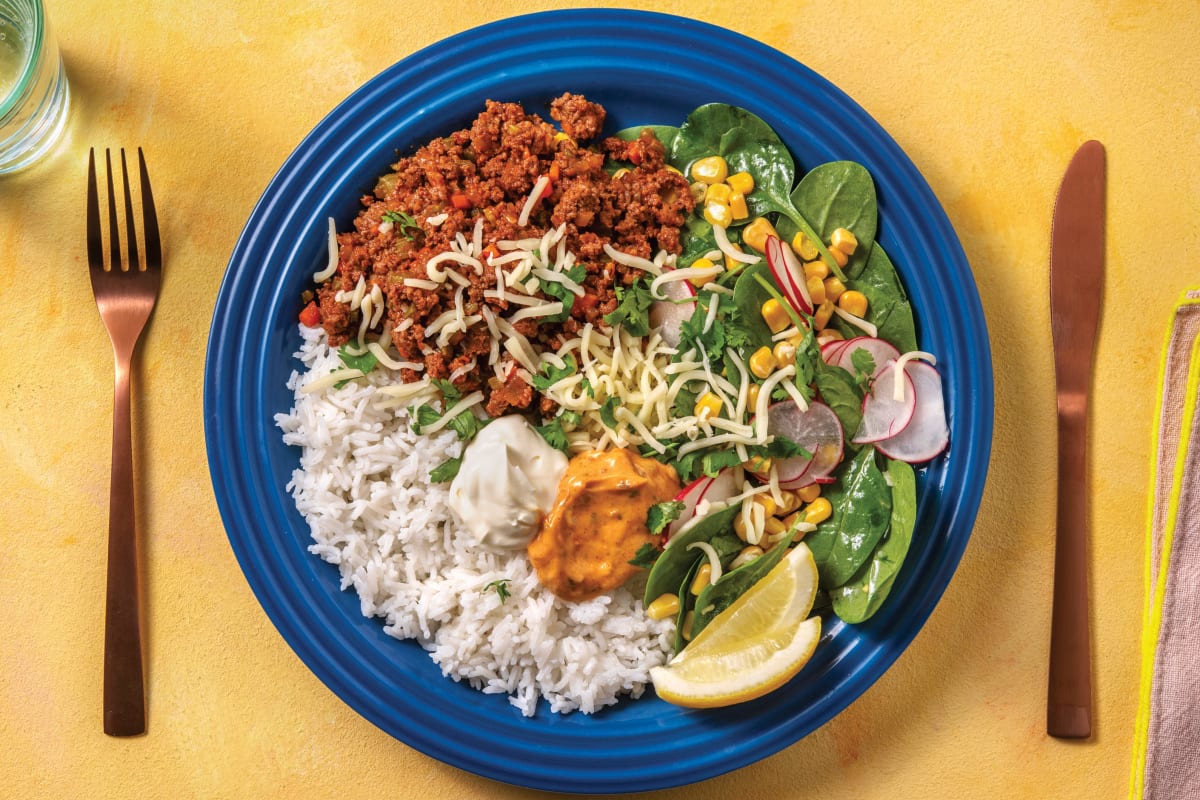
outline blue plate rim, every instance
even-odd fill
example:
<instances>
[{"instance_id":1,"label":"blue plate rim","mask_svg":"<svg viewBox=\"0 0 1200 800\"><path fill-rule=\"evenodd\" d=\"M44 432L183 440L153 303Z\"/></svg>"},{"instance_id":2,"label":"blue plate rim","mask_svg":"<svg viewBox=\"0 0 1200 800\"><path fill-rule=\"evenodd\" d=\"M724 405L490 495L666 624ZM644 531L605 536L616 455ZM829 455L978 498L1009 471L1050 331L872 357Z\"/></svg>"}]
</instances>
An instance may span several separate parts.
<instances>
[{"instance_id":1,"label":"blue plate rim","mask_svg":"<svg viewBox=\"0 0 1200 800\"><path fill-rule=\"evenodd\" d=\"M566 791L627 792L679 786L745 766L790 744L836 715L878 679L915 637L945 589L965 549L982 494L990 453L993 406L990 350L984 317L970 268L947 216L918 170L881 126L837 87L787 55L743 35L694 20L653 12L610 9L580 9L529 14L483 25L424 48L381 72L336 106L301 142L273 177L238 238L215 305L205 366L204 415L207 454L218 506L239 565L269 618L308 668L358 713L395 737L437 759L487 777L532 788ZM551 721L563 766L549 769L534 756L557 748L527 733L528 721L487 717L513 739L496 753L481 752L469 729L428 713L419 702L405 707L419 723L446 731L417 730L380 706L380 699L404 703L405 695L377 666L339 661L361 643L350 630L306 629L296 616L297 609L318 617L329 612L328 588L310 575L289 576L272 573L274 558L291 558L295 539L272 538L289 520L279 474L246 452L247 442L270 451L272 426L260 416L271 407L262 360L280 354L263 343L247 348L251 300L278 300L282 290L263 286L273 277L254 259L283 250L293 274L322 237L307 223L288 248L278 243L278 217L309 223L326 212L341 184L322 189L320 168L305 183L304 174L318 160L338 161L355 142L351 135L339 146L329 144L353 122L371 119L372 107L431 94L429 72L443 66L468 76L500 66L517 75L521 66L503 60L529 48L471 57L487 44L512 40L545 42L566 31L581 31L588 39L609 37L633 52L650 41L663 50L703 43L749 55L747 73L772 71L779 84L801 95L814 94L853 123L828 135L847 156L866 148L878 163L869 164L881 188L881 240L893 255L892 230L911 223L915 214L927 227L913 232L908 248L938 257L938 271L958 280L932 284L895 258L915 305L958 304L962 317L948 321L959 338L948 337L943 362L957 371L947 399L955 438L949 459L963 466L957 472L926 475L920 525L945 539L943 548L914 568L929 586L904 624L886 628L886 639L873 638L885 625L863 626L842 658L853 658L856 647L874 647L875 656L841 680L815 713L747 707L757 724L736 726L731 713L681 712L654 699L636 701L661 705L682 745L659 753L660 761L636 758L607 738L595 753L578 752L579 726ZM713 742L713 731L737 730L743 740L699 757L683 748ZM602 712L596 724L637 731L645 720ZM546 46L545 63L576 65L588 59ZM885 211L888 185L921 201ZM924 497L954 489L954 503L939 502L932 520ZM600 59L614 73L648 71L650 66ZM307 215L281 193L298 187ZM418 129L423 108L404 124ZM671 72L666 79L695 81L684 73ZM680 736L697 726L704 735ZM646 119L671 124L682 120ZM834 624L834 635L848 627Z\"/></svg>"}]
</instances>

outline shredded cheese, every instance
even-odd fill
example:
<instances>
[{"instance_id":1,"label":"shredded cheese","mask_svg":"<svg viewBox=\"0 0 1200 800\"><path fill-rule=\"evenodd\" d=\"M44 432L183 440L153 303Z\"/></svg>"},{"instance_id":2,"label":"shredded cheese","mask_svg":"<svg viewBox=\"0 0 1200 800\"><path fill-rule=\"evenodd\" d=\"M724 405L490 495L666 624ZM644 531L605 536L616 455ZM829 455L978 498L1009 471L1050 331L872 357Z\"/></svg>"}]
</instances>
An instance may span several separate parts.
<instances>
[{"instance_id":1,"label":"shredded cheese","mask_svg":"<svg viewBox=\"0 0 1200 800\"><path fill-rule=\"evenodd\" d=\"M336 232L334 219L331 216L328 220L328 239L327 243L328 255L328 259L327 266L313 275L314 282L321 283L332 277L336 272L338 264L338 249L336 237Z\"/></svg>"},{"instance_id":2,"label":"shredded cheese","mask_svg":"<svg viewBox=\"0 0 1200 800\"><path fill-rule=\"evenodd\" d=\"M548 176L542 175L536 180L532 189L525 201L517 221L518 226L523 227L528 226L529 219L534 207L546 188L549 184L550 180Z\"/></svg>"},{"instance_id":3,"label":"shredded cheese","mask_svg":"<svg viewBox=\"0 0 1200 800\"><path fill-rule=\"evenodd\" d=\"M876 337L878 332L875 325L846 311L838 306L834 306L834 313L850 324L859 328L872 337Z\"/></svg>"},{"instance_id":4,"label":"shredded cheese","mask_svg":"<svg viewBox=\"0 0 1200 800\"><path fill-rule=\"evenodd\" d=\"M751 264L758 263L761 259L761 257L742 252L733 246L728 237L725 226L713 225L714 238L725 257L731 260L746 264Z\"/></svg>"},{"instance_id":5,"label":"shredded cheese","mask_svg":"<svg viewBox=\"0 0 1200 800\"><path fill-rule=\"evenodd\" d=\"M707 557L711 568L711 573L709 579L710 584L716 583L722 576L722 568L719 556L713 546L707 542L698 542L691 543L687 546L686 550L698 549L703 551Z\"/></svg>"},{"instance_id":6,"label":"shredded cheese","mask_svg":"<svg viewBox=\"0 0 1200 800\"><path fill-rule=\"evenodd\" d=\"M893 395L896 402L904 402L904 380L906 364L912 360L923 360L932 365L936 366L936 358L933 354L923 351L910 351L903 354L896 360L894 368L894 386Z\"/></svg>"}]
</instances>

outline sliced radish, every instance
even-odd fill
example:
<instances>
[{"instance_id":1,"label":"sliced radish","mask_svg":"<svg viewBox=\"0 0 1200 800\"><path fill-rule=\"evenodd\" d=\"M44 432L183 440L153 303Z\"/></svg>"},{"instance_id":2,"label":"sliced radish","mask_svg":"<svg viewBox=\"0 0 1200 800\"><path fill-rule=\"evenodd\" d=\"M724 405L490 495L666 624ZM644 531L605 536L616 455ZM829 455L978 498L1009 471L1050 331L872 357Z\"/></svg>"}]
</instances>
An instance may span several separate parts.
<instances>
[{"instance_id":1,"label":"sliced radish","mask_svg":"<svg viewBox=\"0 0 1200 800\"><path fill-rule=\"evenodd\" d=\"M877 370L870 390L863 400L861 422L851 441L857 444L875 442L896 436L911 422L916 405L916 397L913 381L906 371L900 376L906 387L901 399L897 400L894 392L896 361L890 361Z\"/></svg>"},{"instance_id":2,"label":"sliced radish","mask_svg":"<svg viewBox=\"0 0 1200 800\"><path fill-rule=\"evenodd\" d=\"M806 411L801 412L791 400L774 404L768 408L768 433L792 440L807 451L810 455L802 455L776 461L775 465L781 488L794 489L813 483L817 476L832 470L841 459L843 444L843 430L836 413L828 406L818 401L811 402Z\"/></svg>"},{"instance_id":3,"label":"sliced radish","mask_svg":"<svg viewBox=\"0 0 1200 800\"><path fill-rule=\"evenodd\" d=\"M674 536L689 522L695 517L697 509L701 503L712 504L722 502L734 496L737 492L732 469L723 469L715 477L701 476L680 491L673 500L684 503L680 516L667 527L664 542Z\"/></svg>"},{"instance_id":4,"label":"sliced radish","mask_svg":"<svg viewBox=\"0 0 1200 800\"><path fill-rule=\"evenodd\" d=\"M701 476L680 491L673 499L677 502L682 502L684 506L678 518L670 523L666 531L666 540L674 535L677 531L681 527L694 516L696 506L708 485L715 479L707 476Z\"/></svg>"},{"instance_id":5,"label":"sliced radish","mask_svg":"<svg viewBox=\"0 0 1200 800\"><path fill-rule=\"evenodd\" d=\"M836 362L829 362L841 367L853 373L854 369L852 359L855 352L859 350L865 350L871 355L875 365L874 374L878 375L888 361L894 361L899 358L900 353L893 345L886 341L875 337L859 336L846 341L846 345L838 353Z\"/></svg>"},{"instance_id":6,"label":"sliced radish","mask_svg":"<svg viewBox=\"0 0 1200 800\"><path fill-rule=\"evenodd\" d=\"M827 342L819 347L823 361L827 364L836 366L841 352L847 345L849 341L840 339Z\"/></svg>"},{"instance_id":7,"label":"sliced radish","mask_svg":"<svg viewBox=\"0 0 1200 800\"><path fill-rule=\"evenodd\" d=\"M812 314L812 304L801 278L795 274L786 254L787 247L775 236L768 236L765 247L765 252L768 266L783 294L796 311L806 314Z\"/></svg>"},{"instance_id":8,"label":"sliced radish","mask_svg":"<svg viewBox=\"0 0 1200 800\"><path fill-rule=\"evenodd\" d=\"M653 302L649 310L648 319L651 327L658 330L664 342L671 347L678 345L681 339L681 327L684 322L690 319L696 308L694 287L686 280L664 282L661 286L661 291L667 299Z\"/></svg>"},{"instance_id":9,"label":"sliced radish","mask_svg":"<svg viewBox=\"0 0 1200 800\"><path fill-rule=\"evenodd\" d=\"M905 366L905 372L911 380L916 404L912 418L906 427L895 436L876 442L875 446L883 453L889 457L915 464L930 460L945 450L949 442L949 434L945 412L941 378L936 369L927 363L911 360Z\"/></svg>"}]
</instances>

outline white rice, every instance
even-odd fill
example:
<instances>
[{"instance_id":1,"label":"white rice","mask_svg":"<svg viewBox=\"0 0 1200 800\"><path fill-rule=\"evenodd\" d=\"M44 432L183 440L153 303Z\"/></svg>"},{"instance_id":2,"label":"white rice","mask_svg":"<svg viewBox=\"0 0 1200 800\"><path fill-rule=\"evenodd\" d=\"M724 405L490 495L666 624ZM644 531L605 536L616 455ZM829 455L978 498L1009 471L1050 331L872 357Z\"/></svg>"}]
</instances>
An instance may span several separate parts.
<instances>
[{"instance_id":1,"label":"white rice","mask_svg":"<svg viewBox=\"0 0 1200 800\"><path fill-rule=\"evenodd\" d=\"M287 485L315 540L308 550L339 567L342 589L356 590L364 616L383 618L386 632L400 639L416 639L447 676L487 693L504 693L525 716L533 716L540 695L554 712L592 712L616 702L621 695L640 696L649 681L649 668L666 662L674 641L674 621L653 622L644 616L639 587L631 585L583 603L568 603L542 587L524 552L501 556L472 545L469 534L459 534L447 504L447 484L430 484L429 471L462 449L452 431L424 437L411 433L407 412L374 409L374 387L394 380L383 367L360 380L302 395L297 389L341 365L321 330L301 327L304 343L298 355L308 371L293 374L287 386L295 392L295 408L275 417L287 444L302 447L301 465ZM505 579L510 596L503 602L491 583Z\"/></svg>"}]
</instances>

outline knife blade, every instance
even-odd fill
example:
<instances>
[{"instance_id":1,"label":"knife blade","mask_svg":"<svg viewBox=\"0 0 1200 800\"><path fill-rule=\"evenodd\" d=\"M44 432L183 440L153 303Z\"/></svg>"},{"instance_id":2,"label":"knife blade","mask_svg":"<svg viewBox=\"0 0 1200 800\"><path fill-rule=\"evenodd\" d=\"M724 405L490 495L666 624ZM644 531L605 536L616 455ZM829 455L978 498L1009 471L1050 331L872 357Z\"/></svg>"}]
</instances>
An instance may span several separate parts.
<instances>
[{"instance_id":1,"label":"knife blade","mask_svg":"<svg viewBox=\"0 0 1200 800\"><path fill-rule=\"evenodd\" d=\"M1105 235L1105 149L1099 141L1087 141L1077 150L1066 170L1054 205L1050 257L1050 307L1056 381L1058 438L1058 490L1047 714L1047 734L1060 738L1088 738L1091 734L1091 679L1087 552L1087 417L1093 358L1103 296Z\"/></svg>"}]
</instances>

